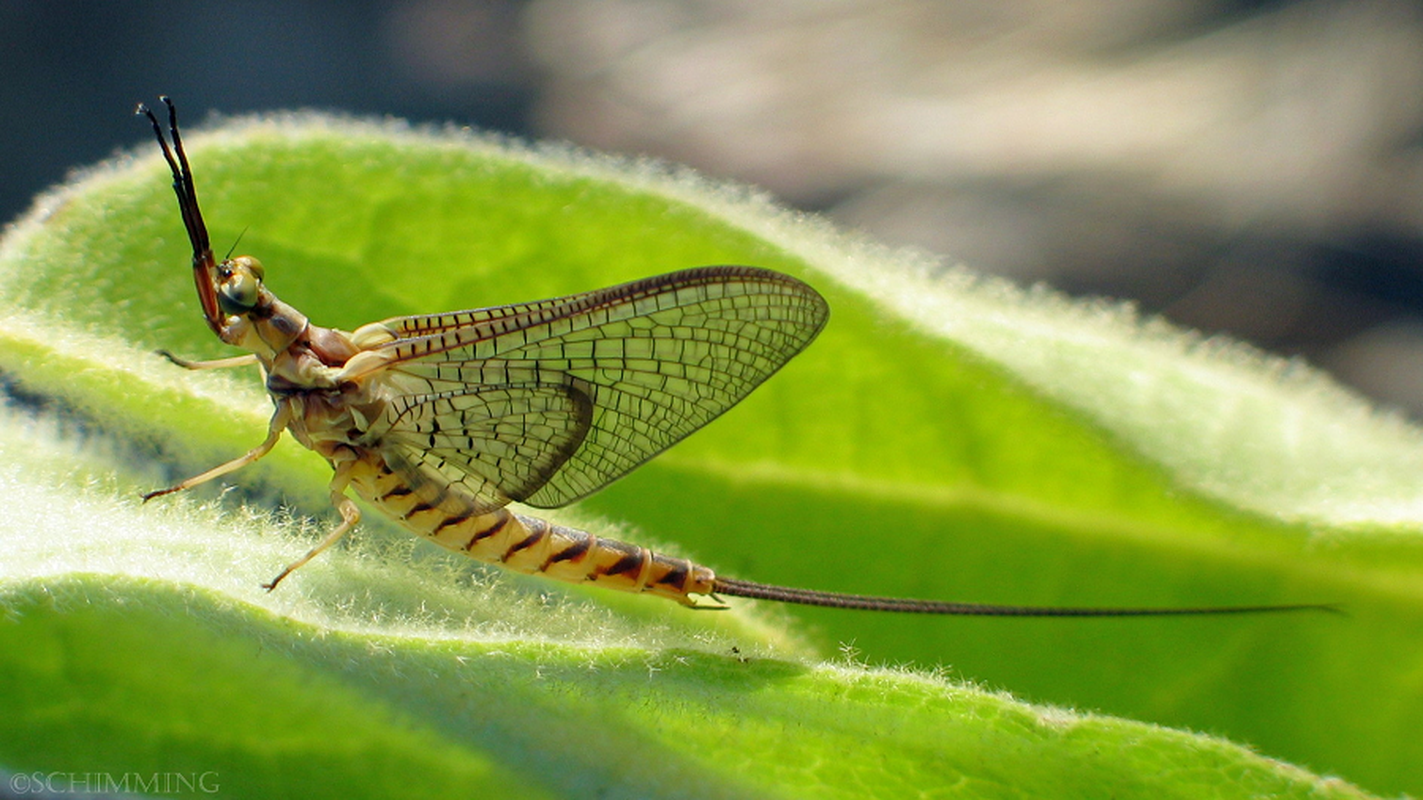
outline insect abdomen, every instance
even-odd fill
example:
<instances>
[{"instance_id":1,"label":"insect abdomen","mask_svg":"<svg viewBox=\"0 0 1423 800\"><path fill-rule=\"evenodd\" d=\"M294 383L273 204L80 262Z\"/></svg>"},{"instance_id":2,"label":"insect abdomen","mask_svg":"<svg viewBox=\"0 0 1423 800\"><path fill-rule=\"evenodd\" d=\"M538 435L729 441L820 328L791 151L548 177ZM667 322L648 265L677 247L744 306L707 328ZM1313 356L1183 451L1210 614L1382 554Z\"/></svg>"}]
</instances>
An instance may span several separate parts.
<instances>
[{"instance_id":1,"label":"insect abdomen","mask_svg":"<svg viewBox=\"0 0 1423 800\"><path fill-rule=\"evenodd\" d=\"M500 509L480 514L473 513L474 506L457 485L411 487L404 479L381 468L378 455L372 454L353 477L352 485L365 498L408 529L454 551L519 572L575 583L592 582L603 588L655 594L694 606L689 594L711 594L715 578L713 571L684 559L661 555L642 547Z\"/></svg>"}]
</instances>

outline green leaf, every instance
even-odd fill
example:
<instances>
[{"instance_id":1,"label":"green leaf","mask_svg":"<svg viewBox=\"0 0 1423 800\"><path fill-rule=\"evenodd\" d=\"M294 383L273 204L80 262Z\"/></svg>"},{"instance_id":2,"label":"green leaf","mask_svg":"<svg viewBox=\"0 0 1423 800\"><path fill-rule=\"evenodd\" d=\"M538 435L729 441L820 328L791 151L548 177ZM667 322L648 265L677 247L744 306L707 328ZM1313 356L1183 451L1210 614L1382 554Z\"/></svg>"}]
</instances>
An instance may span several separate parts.
<instances>
[{"instance_id":1,"label":"green leaf","mask_svg":"<svg viewBox=\"0 0 1423 800\"><path fill-rule=\"evenodd\" d=\"M155 154L99 170L48 197L0 243L0 368L16 395L79 426L86 443L69 456L90 480L76 480L40 442L9 435L10 497L36 497L31 515L0 520L0 588L10 620L0 662L16 735L1 736L0 762L13 770L223 770L245 794L390 792L386 762L427 764L409 793L460 787L515 794L530 784L549 794L854 796L922 793L1189 796L1354 792L1206 737L1030 705L928 676L801 660L847 642L863 661L939 669L1025 697L1224 735L1381 792L1423 791L1423 746L1417 738L1423 646L1418 429L1376 413L1308 369L1134 319L1126 310L1023 291L853 240L745 194L652 167L511 146L459 134L304 116L239 121L186 139L216 249L234 241L266 263L269 287L319 324L348 329L387 316L534 300L705 263L749 263L797 274L823 291L834 309L830 327L808 352L710 428L559 519L696 556L728 576L818 589L1017 604L1144 605L1341 602L1350 614L1106 621L944 619L799 609L695 613L658 601L461 571L453 556L408 544L391 526L367 525L355 549L324 555L269 597L254 588L307 547L314 530L257 513L281 501L328 524L322 460L290 443L233 478L251 506L208 506L213 490L139 506L119 498L225 461L261 440L269 408L255 374L187 374L147 354L160 346L195 358L231 355L206 331L192 293L187 249L164 167Z\"/></svg>"},{"instance_id":2,"label":"green leaf","mask_svg":"<svg viewBox=\"0 0 1423 800\"><path fill-rule=\"evenodd\" d=\"M751 632L679 631L676 621L631 621L587 602L551 600L428 558L398 558L399 545L339 553L294 586L268 596L256 584L282 556L292 526L263 513L234 514L215 505L142 506L107 478L71 474L74 451L50 430L38 434L8 417L0 427L0 487L14 500L5 517L6 569L0 587L0 680L7 712L0 716L0 751L12 789L106 787L96 781L187 781L240 797L887 797L947 793L970 797L1058 796L1183 797L1364 797L1345 783L1319 778L1217 739L1122 720L1039 707L928 675L779 658ZM91 452L96 473L111 471Z\"/></svg>"}]
</instances>

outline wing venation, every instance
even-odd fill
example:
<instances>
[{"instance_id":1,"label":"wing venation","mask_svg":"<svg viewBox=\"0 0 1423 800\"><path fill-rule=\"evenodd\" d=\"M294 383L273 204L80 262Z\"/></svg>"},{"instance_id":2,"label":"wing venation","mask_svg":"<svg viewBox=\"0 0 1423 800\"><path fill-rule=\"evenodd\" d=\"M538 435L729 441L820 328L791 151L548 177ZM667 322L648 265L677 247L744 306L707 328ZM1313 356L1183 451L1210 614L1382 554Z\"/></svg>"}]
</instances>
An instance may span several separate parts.
<instances>
[{"instance_id":1,"label":"wing venation","mask_svg":"<svg viewBox=\"0 0 1423 800\"><path fill-rule=\"evenodd\" d=\"M402 458L461 479L490 505L515 499L538 507L556 507L578 500L623 475L729 409L808 344L825 324L829 308L812 288L789 276L750 267L714 267L688 270L567 297L508 306L386 320L382 324L398 337L382 347L393 351L390 381L419 388L392 401L370 432L372 440L403 449Z\"/></svg>"}]
</instances>

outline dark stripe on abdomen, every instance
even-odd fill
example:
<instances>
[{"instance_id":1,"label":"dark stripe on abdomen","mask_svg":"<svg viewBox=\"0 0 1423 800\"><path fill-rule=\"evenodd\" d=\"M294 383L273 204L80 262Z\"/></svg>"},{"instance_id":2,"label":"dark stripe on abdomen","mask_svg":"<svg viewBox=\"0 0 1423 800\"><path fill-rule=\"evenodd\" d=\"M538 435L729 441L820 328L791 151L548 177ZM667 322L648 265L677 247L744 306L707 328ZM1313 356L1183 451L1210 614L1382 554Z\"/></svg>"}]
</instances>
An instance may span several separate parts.
<instances>
[{"instance_id":1,"label":"dark stripe on abdomen","mask_svg":"<svg viewBox=\"0 0 1423 800\"><path fill-rule=\"evenodd\" d=\"M407 485L401 484L390 490L379 498L379 502L383 502L392 497L402 497L411 494L413 490Z\"/></svg>"},{"instance_id":2,"label":"dark stripe on abdomen","mask_svg":"<svg viewBox=\"0 0 1423 800\"><path fill-rule=\"evenodd\" d=\"M624 555L616 562L602 573L607 576L612 576L632 571L641 567L644 562L643 554L639 550L638 552L628 553Z\"/></svg>"},{"instance_id":3,"label":"dark stripe on abdomen","mask_svg":"<svg viewBox=\"0 0 1423 800\"><path fill-rule=\"evenodd\" d=\"M561 551L550 556L542 567L546 570L552 563L575 560L589 551L593 543L593 535L585 533L582 539L573 543Z\"/></svg>"},{"instance_id":4,"label":"dark stripe on abdomen","mask_svg":"<svg viewBox=\"0 0 1423 800\"><path fill-rule=\"evenodd\" d=\"M658 585L667 586L679 591L683 591L687 580L689 576L689 568L685 565L680 565L671 569L656 582Z\"/></svg>"},{"instance_id":5,"label":"dark stripe on abdomen","mask_svg":"<svg viewBox=\"0 0 1423 800\"><path fill-rule=\"evenodd\" d=\"M524 519L526 525L537 522L540 527L536 529L530 525L530 533L525 538L509 547L500 558L501 562L506 561L513 553L532 546L548 534L551 526L545 521L537 518L528 517Z\"/></svg>"},{"instance_id":6,"label":"dark stripe on abdomen","mask_svg":"<svg viewBox=\"0 0 1423 800\"><path fill-rule=\"evenodd\" d=\"M495 524L483 530L476 533L465 546L464 550L468 551L472 549L476 543L486 538L492 537L498 533L506 526L511 517L506 512Z\"/></svg>"},{"instance_id":7,"label":"dark stripe on abdomen","mask_svg":"<svg viewBox=\"0 0 1423 800\"><path fill-rule=\"evenodd\" d=\"M433 533L437 534L442 530L447 527L460 524L475 516L475 510L471 509L463 513L448 517L438 526L434 529Z\"/></svg>"}]
</instances>

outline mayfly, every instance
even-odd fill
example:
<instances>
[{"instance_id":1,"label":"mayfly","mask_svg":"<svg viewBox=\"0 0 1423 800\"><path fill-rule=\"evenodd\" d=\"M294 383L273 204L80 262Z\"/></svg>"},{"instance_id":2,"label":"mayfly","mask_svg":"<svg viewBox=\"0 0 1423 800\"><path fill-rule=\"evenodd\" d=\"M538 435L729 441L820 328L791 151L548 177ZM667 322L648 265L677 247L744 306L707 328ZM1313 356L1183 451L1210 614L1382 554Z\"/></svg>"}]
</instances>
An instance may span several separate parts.
<instances>
[{"instance_id":1,"label":"mayfly","mask_svg":"<svg viewBox=\"0 0 1423 800\"><path fill-rule=\"evenodd\" d=\"M275 409L264 441L244 455L143 499L191 488L253 463L271 451L285 430L333 465L329 496L342 521L323 539L263 587L269 590L349 532L362 516L348 488L416 534L475 559L549 578L665 597L698 608L695 597L738 596L812 605L885 611L1006 616L1131 616L1292 610L1317 606L1246 606L1193 609L1021 607L852 595L762 584L718 576L709 567L508 510L512 501L539 508L560 507L585 497L627 473L732 407L812 341L828 319L828 304L815 290L795 278L760 268L729 266L690 269L567 297L490 308L387 319L347 332L317 326L266 288L261 262L249 255L214 259L171 99L162 97L168 113L168 138L155 114L140 103L166 158L192 250L193 276L206 323L223 342L250 351L247 355L199 363L163 353L182 368L201 369L260 364Z\"/></svg>"}]
</instances>

